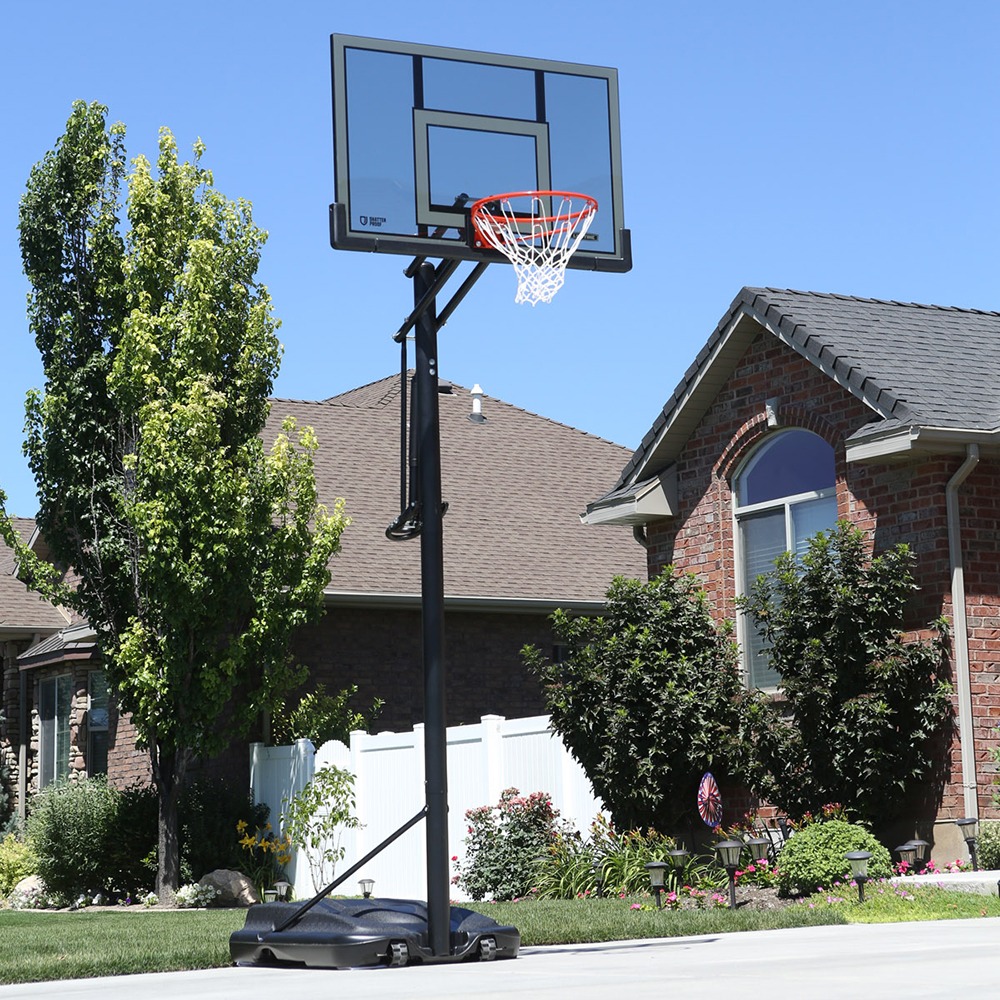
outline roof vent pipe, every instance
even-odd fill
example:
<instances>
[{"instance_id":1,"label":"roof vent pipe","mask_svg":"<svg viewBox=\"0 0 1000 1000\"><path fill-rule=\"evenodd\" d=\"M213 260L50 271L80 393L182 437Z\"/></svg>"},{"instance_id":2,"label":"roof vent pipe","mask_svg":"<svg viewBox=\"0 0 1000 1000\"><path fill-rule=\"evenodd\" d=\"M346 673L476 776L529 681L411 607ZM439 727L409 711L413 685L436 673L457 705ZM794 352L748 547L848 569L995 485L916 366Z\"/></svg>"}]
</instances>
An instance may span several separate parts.
<instances>
[{"instance_id":1,"label":"roof vent pipe","mask_svg":"<svg viewBox=\"0 0 1000 1000\"><path fill-rule=\"evenodd\" d=\"M468 416L469 420L478 423L482 423L486 421L486 417L482 414L482 401L484 394L480 385L476 382L470 391L472 399L472 411Z\"/></svg>"}]
</instances>

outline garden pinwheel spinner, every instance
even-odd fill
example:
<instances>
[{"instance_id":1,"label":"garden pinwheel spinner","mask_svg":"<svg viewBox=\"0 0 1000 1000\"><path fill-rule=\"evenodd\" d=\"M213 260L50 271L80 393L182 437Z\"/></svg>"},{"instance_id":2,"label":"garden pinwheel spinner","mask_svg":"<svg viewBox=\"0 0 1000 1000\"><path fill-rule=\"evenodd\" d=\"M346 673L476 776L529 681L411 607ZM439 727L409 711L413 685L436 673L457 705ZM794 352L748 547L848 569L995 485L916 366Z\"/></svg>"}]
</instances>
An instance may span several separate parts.
<instances>
[{"instance_id":1,"label":"garden pinwheel spinner","mask_svg":"<svg viewBox=\"0 0 1000 1000\"><path fill-rule=\"evenodd\" d=\"M697 797L698 812L705 824L715 830L721 825L722 817L722 802L719 787L711 772L706 772L700 782Z\"/></svg>"}]
</instances>

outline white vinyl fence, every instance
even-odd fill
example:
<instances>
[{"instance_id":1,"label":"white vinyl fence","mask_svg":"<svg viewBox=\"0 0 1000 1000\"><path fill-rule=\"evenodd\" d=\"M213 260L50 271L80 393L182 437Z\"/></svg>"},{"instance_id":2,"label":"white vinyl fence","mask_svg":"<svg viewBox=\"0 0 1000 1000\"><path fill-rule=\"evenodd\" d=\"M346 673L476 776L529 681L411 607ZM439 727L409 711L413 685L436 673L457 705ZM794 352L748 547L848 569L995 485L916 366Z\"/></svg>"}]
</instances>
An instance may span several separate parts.
<instances>
[{"instance_id":1,"label":"white vinyl fence","mask_svg":"<svg viewBox=\"0 0 1000 1000\"><path fill-rule=\"evenodd\" d=\"M424 802L424 726L416 725L410 733L352 733L350 747L334 740L315 750L307 739L288 747L268 747L259 743L251 744L251 783L255 801L267 803L276 828L284 802L304 786L318 769L331 763L354 773L358 816L364 826L344 834L345 858L336 868L342 873L422 809ZM524 795L539 791L548 793L561 815L583 833L603 807L582 769L551 730L548 715L507 721L501 716L483 716L480 723L447 729L449 824L449 855L464 859L465 811L476 806L495 805L504 789L514 786ZM376 896L426 899L425 825L422 821L404 834L337 890L346 894L358 893L357 879L374 878ZM297 856L288 874L298 898L309 898L315 892L305 856ZM456 887L452 898L463 898Z\"/></svg>"}]
</instances>

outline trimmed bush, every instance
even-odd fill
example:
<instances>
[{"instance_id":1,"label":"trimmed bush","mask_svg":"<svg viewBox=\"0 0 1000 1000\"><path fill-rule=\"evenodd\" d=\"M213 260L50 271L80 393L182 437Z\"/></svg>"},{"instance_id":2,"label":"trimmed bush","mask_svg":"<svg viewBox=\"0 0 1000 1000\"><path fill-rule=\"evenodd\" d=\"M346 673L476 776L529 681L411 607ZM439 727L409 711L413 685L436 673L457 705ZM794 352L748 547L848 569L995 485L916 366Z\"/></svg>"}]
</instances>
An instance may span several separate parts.
<instances>
[{"instance_id":1,"label":"trimmed bush","mask_svg":"<svg viewBox=\"0 0 1000 1000\"><path fill-rule=\"evenodd\" d=\"M977 843L977 854L980 867L985 870L1000 870L1000 821L987 820L980 823L980 831Z\"/></svg>"},{"instance_id":2,"label":"trimmed bush","mask_svg":"<svg viewBox=\"0 0 1000 1000\"><path fill-rule=\"evenodd\" d=\"M892 873L890 853L871 833L861 826L838 820L810 824L790 838L783 848L779 857L779 888L782 894L807 894L832 886L836 881L851 881L851 867L844 855L850 851L869 851L872 856L868 864L869 879L889 878Z\"/></svg>"}]
</instances>

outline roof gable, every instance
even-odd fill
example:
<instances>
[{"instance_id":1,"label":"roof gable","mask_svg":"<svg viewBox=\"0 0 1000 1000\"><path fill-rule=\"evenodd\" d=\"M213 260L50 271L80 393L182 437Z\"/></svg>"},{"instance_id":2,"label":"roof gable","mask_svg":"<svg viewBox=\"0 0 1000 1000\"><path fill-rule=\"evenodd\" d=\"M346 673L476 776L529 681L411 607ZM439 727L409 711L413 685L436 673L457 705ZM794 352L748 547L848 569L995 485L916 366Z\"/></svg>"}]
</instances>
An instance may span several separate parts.
<instances>
[{"instance_id":1,"label":"roof gable","mask_svg":"<svg viewBox=\"0 0 1000 1000\"><path fill-rule=\"evenodd\" d=\"M647 479L670 465L755 336L765 330L793 349L871 408L873 422L856 435L861 439L931 428L944 433L994 433L1000 430L1000 399L994 387L1000 383L1000 313L777 289L747 287L740 291L618 478L614 490Z\"/></svg>"}]
</instances>

